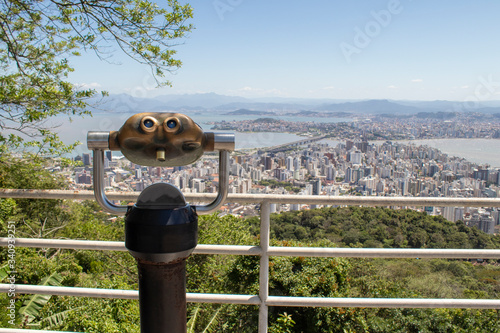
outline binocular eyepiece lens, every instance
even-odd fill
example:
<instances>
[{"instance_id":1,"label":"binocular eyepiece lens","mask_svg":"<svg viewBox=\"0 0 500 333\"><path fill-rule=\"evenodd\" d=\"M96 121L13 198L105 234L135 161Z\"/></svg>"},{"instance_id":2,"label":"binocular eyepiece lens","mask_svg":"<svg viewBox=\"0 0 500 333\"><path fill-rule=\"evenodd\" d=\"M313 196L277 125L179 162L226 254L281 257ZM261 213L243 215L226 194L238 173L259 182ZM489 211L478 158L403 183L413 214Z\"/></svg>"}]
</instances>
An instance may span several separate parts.
<instances>
[{"instance_id":1,"label":"binocular eyepiece lens","mask_svg":"<svg viewBox=\"0 0 500 333\"><path fill-rule=\"evenodd\" d=\"M171 120L173 119L169 120L166 122L166 126L170 129L174 129L177 125L177 121L175 120Z\"/></svg>"},{"instance_id":2,"label":"binocular eyepiece lens","mask_svg":"<svg viewBox=\"0 0 500 333\"><path fill-rule=\"evenodd\" d=\"M154 122L150 119L145 119L143 123L146 128L152 128L154 126Z\"/></svg>"}]
</instances>

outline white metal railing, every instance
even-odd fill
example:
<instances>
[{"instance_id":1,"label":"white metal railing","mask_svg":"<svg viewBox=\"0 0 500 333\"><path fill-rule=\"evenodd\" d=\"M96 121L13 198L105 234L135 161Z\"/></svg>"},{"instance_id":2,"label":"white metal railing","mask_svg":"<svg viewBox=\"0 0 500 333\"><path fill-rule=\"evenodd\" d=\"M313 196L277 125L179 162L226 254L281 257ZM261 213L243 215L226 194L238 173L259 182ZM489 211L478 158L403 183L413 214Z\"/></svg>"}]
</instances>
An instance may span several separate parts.
<instances>
[{"instance_id":1,"label":"white metal railing","mask_svg":"<svg viewBox=\"0 0 500 333\"><path fill-rule=\"evenodd\" d=\"M395 249L389 248L332 248L310 247L287 247L269 246L267 252L269 256L314 257L338 257L361 258L435 258L458 259L496 259L500 258L500 250L486 249L424 249L402 248ZM124 242L112 241L97 241L75 240L51 239L16 238L15 242L17 247L48 248L113 251L128 251L125 247ZM262 255L264 251L260 246L232 245L208 245L200 244L194 249L193 254L230 255ZM8 238L0 237L0 246L8 246Z\"/></svg>"},{"instance_id":2,"label":"white metal railing","mask_svg":"<svg viewBox=\"0 0 500 333\"><path fill-rule=\"evenodd\" d=\"M475 259L500 259L500 250L427 249L394 249L283 247L270 246L270 203L292 204L347 205L409 207L423 206L454 207L500 207L500 199L470 198L420 198L398 197L375 197L267 195L230 194L226 202L243 203L256 203L261 205L260 246L232 245L198 245L193 254L260 255L259 295L238 295L187 293L187 302L210 303L221 303L259 305L259 333L267 332L269 306L338 307L428 308L457 308L500 309L500 299L470 299L358 298L283 297L269 296L269 256L337 257L378 258L430 258ZM104 298L121 298L138 299L138 292L133 290L121 290L89 288L36 286L32 285L16 285L16 293L95 297ZM76 249L118 251L127 251L123 242L73 240L16 238L16 246L28 247ZM93 192L87 191L37 190L18 190L0 189L0 197L46 199L70 199L77 200L94 199ZM124 193L107 193L110 200L124 200L135 201L138 195L135 191ZM186 200L193 202L205 202L213 199L213 195L197 194L186 194ZM7 292L10 285L0 283L0 292ZM0 246L6 246L9 238L0 238Z\"/></svg>"},{"instance_id":3,"label":"white metal railing","mask_svg":"<svg viewBox=\"0 0 500 333\"><path fill-rule=\"evenodd\" d=\"M426 206L449 207L493 207L500 208L500 198L471 198L427 197L374 197L352 196L282 195L254 194L229 194L226 202L245 204L248 203L261 203L266 202L270 203L291 204L337 205L381 206L408 207ZM14 189L0 189L0 198L16 198L49 199L88 200L95 200L93 191L68 190L36 190ZM119 200L135 202L140 194L139 192L109 192L105 195L111 200ZM216 196L212 194L188 194L184 197L190 202L207 202L212 201Z\"/></svg>"},{"instance_id":4,"label":"white metal railing","mask_svg":"<svg viewBox=\"0 0 500 333\"><path fill-rule=\"evenodd\" d=\"M22 329L0 328L0 333L4 332L7 333L74 333L76 332L60 331L56 331L40 330Z\"/></svg>"}]
</instances>

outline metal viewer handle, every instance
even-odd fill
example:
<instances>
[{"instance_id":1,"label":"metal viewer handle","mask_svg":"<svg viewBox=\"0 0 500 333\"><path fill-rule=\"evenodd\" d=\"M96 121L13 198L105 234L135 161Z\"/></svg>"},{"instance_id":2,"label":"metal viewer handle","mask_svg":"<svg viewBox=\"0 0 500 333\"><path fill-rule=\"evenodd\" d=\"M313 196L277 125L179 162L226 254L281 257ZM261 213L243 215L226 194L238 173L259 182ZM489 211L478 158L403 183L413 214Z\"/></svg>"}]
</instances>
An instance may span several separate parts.
<instances>
[{"instance_id":1,"label":"metal viewer handle","mask_svg":"<svg viewBox=\"0 0 500 333\"><path fill-rule=\"evenodd\" d=\"M110 213L118 215L125 215L128 209L128 206L116 205L110 202L106 196L104 189L104 150L109 149L109 132L88 132L87 139L87 144L88 148L93 150L93 168L94 190L94 194L97 201L103 209Z\"/></svg>"},{"instance_id":2,"label":"metal viewer handle","mask_svg":"<svg viewBox=\"0 0 500 333\"><path fill-rule=\"evenodd\" d=\"M209 214L219 209L223 204L227 197L228 192L229 176L229 152L226 150L219 150L219 183L218 192L217 196L214 201L207 205L201 206L195 206L197 213L201 215L205 214Z\"/></svg>"},{"instance_id":3,"label":"metal viewer handle","mask_svg":"<svg viewBox=\"0 0 500 333\"><path fill-rule=\"evenodd\" d=\"M201 206L195 206L198 214L202 215L205 214L209 214L219 209L223 204L227 198L229 181L229 152L235 149L235 138L233 133L206 133L211 138L213 135L213 144L214 150L219 150L219 184L217 196L214 201L207 205Z\"/></svg>"}]
</instances>

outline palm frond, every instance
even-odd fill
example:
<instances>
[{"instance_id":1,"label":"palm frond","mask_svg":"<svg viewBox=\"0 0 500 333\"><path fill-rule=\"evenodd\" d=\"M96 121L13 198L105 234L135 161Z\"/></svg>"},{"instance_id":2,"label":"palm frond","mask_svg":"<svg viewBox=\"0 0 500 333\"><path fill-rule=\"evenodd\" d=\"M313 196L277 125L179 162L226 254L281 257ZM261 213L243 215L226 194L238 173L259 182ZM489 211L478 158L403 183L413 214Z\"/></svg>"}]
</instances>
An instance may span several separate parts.
<instances>
[{"instance_id":1,"label":"palm frond","mask_svg":"<svg viewBox=\"0 0 500 333\"><path fill-rule=\"evenodd\" d=\"M83 305L82 307L78 307L69 309L55 314L51 316L44 318L35 324L33 325L42 326L42 324L45 330L46 329L52 329L56 327L61 325L71 312L84 308ZM44 325L46 323L48 325Z\"/></svg>"},{"instance_id":2,"label":"palm frond","mask_svg":"<svg viewBox=\"0 0 500 333\"><path fill-rule=\"evenodd\" d=\"M28 323L32 322L35 318L39 316L40 312L50 299L53 295L32 295L29 299L25 301L22 307L20 308L19 313L28 317ZM43 279L42 280L39 285L46 286L60 286L63 278L60 274L55 272L48 276Z\"/></svg>"},{"instance_id":3,"label":"palm frond","mask_svg":"<svg viewBox=\"0 0 500 333\"><path fill-rule=\"evenodd\" d=\"M204 330L203 329L203 333L214 333L217 327L217 320L222 307L221 305L213 315L211 319Z\"/></svg>"},{"instance_id":4,"label":"palm frond","mask_svg":"<svg viewBox=\"0 0 500 333\"><path fill-rule=\"evenodd\" d=\"M4 281L2 280L5 279L8 275L7 270L8 266L7 264L1 267L0 268L0 281Z\"/></svg>"},{"instance_id":5,"label":"palm frond","mask_svg":"<svg viewBox=\"0 0 500 333\"><path fill-rule=\"evenodd\" d=\"M192 313L187 323L187 333L195 333L194 329L195 327L197 316L200 310L200 306L197 306Z\"/></svg>"}]
</instances>

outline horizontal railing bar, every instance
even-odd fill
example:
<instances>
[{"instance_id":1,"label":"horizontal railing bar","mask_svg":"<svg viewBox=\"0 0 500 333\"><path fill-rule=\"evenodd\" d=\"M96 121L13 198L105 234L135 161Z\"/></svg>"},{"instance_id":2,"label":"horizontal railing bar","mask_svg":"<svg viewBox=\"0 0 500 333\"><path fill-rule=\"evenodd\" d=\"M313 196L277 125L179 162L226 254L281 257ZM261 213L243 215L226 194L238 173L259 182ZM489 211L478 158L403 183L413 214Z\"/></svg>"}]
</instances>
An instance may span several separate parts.
<instances>
[{"instance_id":1,"label":"horizontal railing bar","mask_svg":"<svg viewBox=\"0 0 500 333\"><path fill-rule=\"evenodd\" d=\"M420 299L416 298L347 298L295 297L269 296L266 303L269 306L282 306L305 307L354 307L383 308L462 308L485 309L500 309L500 300L494 299L428 299L424 298Z\"/></svg>"},{"instance_id":2,"label":"horizontal railing bar","mask_svg":"<svg viewBox=\"0 0 500 333\"><path fill-rule=\"evenodd\" d=\"M434 258L457 259L500 259L500 250L486 249L435 249L391 248L332 248L310 247L270 247L268 253L271 256L334 257L369 258ZM92 250L127 251L123 242L111 241L93 241L79 240L45 239L15 238L15 245L20 247L53 248ZM231 255L261 255L263 250L258 246L232 245L215 245L199 244L193 252L194 254ZM0 246L7 246L9 238L0 238Z\"/></svg>"},{"instance_id":3,"label":"horizontal railing bar","mask_svg":"<svg viewBox=\"0 0 500 333\"><path fill-rule=\"evenodd\" d=\"M457 259L500 259L500 250L454 249L424 249L402 248L340 248L296 247L270 247L269 252L269 256L289 256L312 257L339 257L362 258L434 258Z\"/></svg>"},{"instance_id":4,"label":"horizontal railing bar","mask_svg":"<svg viewBox=\"0 0 500 333\"><path fill-rule=\"evenodd\" d=\"M68 249L89 250L122 251L127 251L124 242L112 241L99 241L77 240L51 239L15 238L15 246L18 247L45 248L55 248ZM193 252L194 254L245 255L260 255L262 251L259 246L233 245L210 245L198 244ZM8 246L9 238L4 237L0 237L0 246Z\"/></svg>"},{"instance_id":5,"label":"horizontal railing bar","mask_svg":"<svg viewBox=\"0 0 500 333\"><path fill-rule=\"evenodd\" d=\"M23 238L13 238L15 247L44 248L55 248L64 249L87 250L117 251L127 251L123 242L115 241L104 241L82 240L51 239ZM8 246L10 238L5 237L0 237L0 246Z\"/></svg>"},{"instance_id":6,"label":"horizontal railing bar","mask_svg":"<svg viewBox=\"0 0 500 333\"><path fill-rule=\"evenodd\" d=\"M444 299L390 298L349 298L295 297L269 296L266 302L267 306L334 307L365 307L388 308L464 308L487 309L500 309L500 300L494 299ZM63 287L28 285L15 285L15 293L24 294L37 294L101 298L138 299L138 290L127 290L92 288ZM194 303L242 304L251 305L260 305L260 298L256 295L203 294L201 293L187 293L187 301ZM0 284L0 292L4 293L9 292L10 284Z\"/></svg>"},{"instance_id":7,"label":"horizontal railing bar","mask_svg":"<svg viewBox=\"0 0 500 333\"><path fill-rule=\"evenodd\" d=\"M58 331L38 330L24 329L6 328L0 328L0 333L2 332L11 333L74 333L76 332L64 331Z\"/></svg>"},{"instance_id":8,"label":"horizontal railing bar","mask_svg":"<svg viewBox=\"0 0 500 333\"><path fill-rule=\"evenodd\" d=\"M192 293L186 293L187 301L193 303L205 303L228 304L235 304L254 305L258 305L261 303L260 299L258 295L242 295L220 294Z\"/></svg>"},{"instance_id":9,"label":"horizontal railing bar","mask_svg":"<svg viewBox=\"0 0 500 333\"><path fill-rule=\"evenodd\" d=\"M83 297L100 298L125 299L139 299L137 290L108 289L98 288L71 287L55 286L25 285L27 284L0 284L0 292L7 293L11 292L17 294L41 294L46 295L69 296Z\"/></svg>"},{"instance_id":10,"label":"horizontal railing bar","mask_svg":"<svg viewBox=\"0 0 500 333\"><path fill-rule=\"evenodd\" d=\"M344 196L288 195L248 194L229 194L226 202L239 203L243 204L248 203L260 203L266 201L271 203L292 204L340 205L373 206L407 206L414 207L418 206L459 207L500 207L500 198L460 198L438 197L374 197L352 196ZM52 190L0 189L0 197L5 198L57 199L88 200L94 199L94 195L92 191L67 190ZM110 192L105 195L111 200L135 201L140 193L138 192ZM211 194L185 194L186 199L191 202L208 202L214 199L215 196Z\"/></svg>"},{"instance_id":11,"label":"horizontal railing bar","mask_svg":"<svg viewBox=\"0 0 500 333\"><path fill-rule=\"evenodd\" d=\"M0 197L6 198L27 199L65 199L84 200L88 200L95 199L94 191L80 190L52 190L30 189L0 189ZM110 198L113 200L125 200L129 199L133 200L137 199L137 198L140 193L128 192L121 192L122 198L120 199L116 198Z\"/></svg>"},{"instance_id":12,"label":"horizontal railing bar","mask_svg":"<svg viewBox=\"0 0 500 333\"><path fill-rule=\"evenodd\" d=\"M194 250L192 254L202 254L225 255L261 255L263 250L258 246L234 245L216 245L198 244Z\"/></svg>"},{"instance_id":13,"label":"horizontal railing bar","mask_svg":"<svg viewBox=\"0 0 500 333\"><path fill-rule=\"evenodd\" d=\"M69 287L44 286L16 284L13 289L11 284L0 284L0 292L7 293L11 290L15 290L15 294L38 294L64 296L88 297L95 298L131 299L139 300L138 290L132 290L109 289L97 288ZM207 303L230 304L239 304L256 305L260 304L260 300L258 296L254 295L240 295L218 294L186 293L187 301L194 303Z\"/></svg>"}]
</instances>

